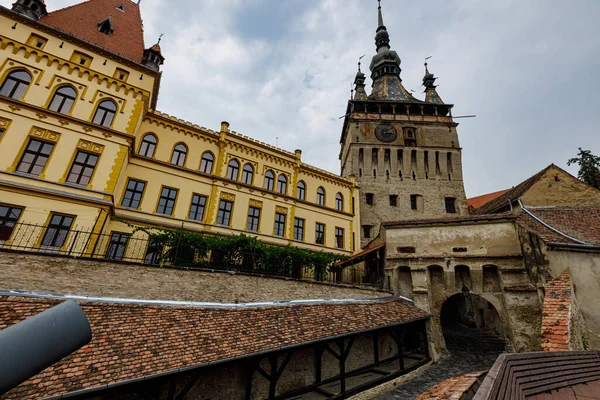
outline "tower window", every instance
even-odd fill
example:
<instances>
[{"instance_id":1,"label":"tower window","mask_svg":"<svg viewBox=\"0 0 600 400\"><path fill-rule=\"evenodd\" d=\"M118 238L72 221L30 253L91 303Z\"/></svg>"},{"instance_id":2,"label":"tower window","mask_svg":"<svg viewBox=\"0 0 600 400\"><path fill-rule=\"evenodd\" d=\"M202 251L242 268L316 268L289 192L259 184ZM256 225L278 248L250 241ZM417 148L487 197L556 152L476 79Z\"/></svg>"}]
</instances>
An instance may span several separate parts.
<instances>
[{"instance_id":1,"label":"tower window","mask_svg":"<svg viewBox=\"0 0 600 400\"><path fill-rule=\"evenodd\" d=\"M390 206L397 206L397 200L398 196L396 195L390 195L389 198L389 202Z\"/></svg>"},{"instance_id":2,"label":"tower window","mask_svg":"<svg viewBox=\"0 0 600 400\"><path fill-rule=\"evenodd\" d=\"M421 195L413 194L411 196L410 194L410 199L411 209L414 210L422 210L423 208L423 198Z\"/></svg>"},{"instance_id":3,"label":"tower window","mask_svg":"<svg viewBox=\"0 0 600 400\"><path fill-rule=\"evenodd\" d=\"M448 197L446 197L445 200L445 205L446 213L455 213L457 212L456 207L456 198Z\"/></svg>"},{"instance_id":4,"label":"tower window","mask_svg":"<svg viewBox=\"0 0 600 400\"><path fill-rule=\"evenodd\" d=\"M367 206L368 205L373 205L374 203L374 194L372 193L366 193L365 198Z\"/></svg>"}]
</instances>

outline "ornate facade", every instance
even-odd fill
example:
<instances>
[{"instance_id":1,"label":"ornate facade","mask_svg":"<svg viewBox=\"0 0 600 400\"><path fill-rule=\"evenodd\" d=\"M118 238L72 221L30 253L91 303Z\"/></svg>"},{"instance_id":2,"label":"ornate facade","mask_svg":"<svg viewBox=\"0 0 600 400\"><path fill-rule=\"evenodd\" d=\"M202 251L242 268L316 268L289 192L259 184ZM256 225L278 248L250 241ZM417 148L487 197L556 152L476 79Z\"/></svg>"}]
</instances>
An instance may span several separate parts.
<instances>
[{"instance_id":1,"label":"ornate facade","mask_svg":"<svg viewBox=\"0 0 600 400\"><path fill-rule=\"evenodd\" d=\"M369 96L365 89L365 74L359 69L355 79L354 97L349 101L340 142L341 146L340 160L344 177L355 176L361 189L360 203L361 209L361 244L365 247L378 233L381 222L468 214L462 176L461 152L455 123L451 113L452 105L443 102L436 90L434 75L426 68L423 84L425 88L425 101L419 100L404 88L400 75L400 58L396 52L390 49L388 32L383 22L381 7L378 9L378 26L375 39L377 53L370 63L372 90Z\"/></svg>"},{"instance_id":2,"label":"ornate facade","mask_svg":"<svg viewBox=\"0 0 600 400\"><path fill-rule=\"evenodd\" d=\"M76 229L110 236L111 255L126 258L132 238L139 236L128 224L174 227L192 231L225 235L247 233L271 244L350 254L358 249L358 188L354 181L302 163L300 149L292 153L258 141L230 130L227 121L216 131L155 111L161 74L159 69L164 61L159 43L145 50L139 5L133 2L118 0L91 0L47 14L43 1L17 1L11 10L0 8L0 147L3 156L0 161L0 243L15 243L25 240L14 233L16 223L45 226L32 246L57 250L72 246L78 252L93 248L101 254L104 250L91 241L77 243L70 233Z\"/></svg>"}]
</instances>

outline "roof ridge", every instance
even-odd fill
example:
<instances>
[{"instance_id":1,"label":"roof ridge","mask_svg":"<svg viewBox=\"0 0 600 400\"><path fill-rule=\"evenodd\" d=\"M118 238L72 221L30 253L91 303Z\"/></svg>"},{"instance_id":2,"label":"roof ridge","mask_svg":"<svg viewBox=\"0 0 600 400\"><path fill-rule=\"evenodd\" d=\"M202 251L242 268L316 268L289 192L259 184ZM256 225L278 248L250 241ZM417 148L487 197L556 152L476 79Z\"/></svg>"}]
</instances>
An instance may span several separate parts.
<instances>
[{"instance_id":1,"label":"roof ridge","mask_svg":"<svg viewBox=\"0 0 600 400\"><path fill-rule=\"evenodd\" d=\"M273 301L242 303L227 303L166 300L133 299L127 298L120 298L66 294L62 294L47 292L37 292L14 290L4 290L0 289L0 298L5 297L17 297L35 300L73 300L82 302L110 304L123 306L132 305L140 306L144 305L149 306L188 308L233 309L244 309L255 308L276 307L300 305L322 305L345 304L381 303L389 301L405 300L411 303L415 302L402 296L389 296L376 298L350 299L314 299Z\"/></svg>"}]
</instances>

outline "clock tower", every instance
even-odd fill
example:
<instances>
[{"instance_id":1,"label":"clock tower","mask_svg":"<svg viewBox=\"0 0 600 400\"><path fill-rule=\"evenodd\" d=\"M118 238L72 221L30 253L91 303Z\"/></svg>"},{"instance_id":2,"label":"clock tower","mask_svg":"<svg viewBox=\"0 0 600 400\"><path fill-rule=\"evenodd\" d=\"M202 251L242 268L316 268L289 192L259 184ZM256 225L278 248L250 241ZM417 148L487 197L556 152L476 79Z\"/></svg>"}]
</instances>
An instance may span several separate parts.
<instances>
[{"instance_id":1,"label":"clock tower","mask_svg":"<svg viewBox=\"0 0 600 400\"><path fill-rule=\"evenodd\" d=\"M347 177L354 174L360 187L361 233L361 245L366 246L378 233L382 222L432 218L440 218L468 213L462 175L461 150L456 129L458 124L452 118L452 105L444 103L437 92L435 82L437 78L429 71L426 62L423 82L425 98L421 100L416 98L403 87L401 78L400 57L390 47L389 34L383 22L381 4L378 8L378 26L375 37L376 53L370 64L372 87L370 96L365 89L365 74L359 68L354 82L355 88L353 98L349 100L341 137L341 150L340 155L342 176Z\"/></svg>"}]
</instances>

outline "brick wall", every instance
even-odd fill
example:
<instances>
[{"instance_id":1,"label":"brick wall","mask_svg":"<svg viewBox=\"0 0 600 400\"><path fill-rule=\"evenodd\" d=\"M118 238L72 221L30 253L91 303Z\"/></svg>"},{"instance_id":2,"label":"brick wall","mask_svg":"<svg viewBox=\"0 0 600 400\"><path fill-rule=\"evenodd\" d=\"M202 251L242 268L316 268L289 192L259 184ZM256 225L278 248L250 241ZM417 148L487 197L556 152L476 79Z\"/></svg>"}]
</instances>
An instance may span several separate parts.
<instances>
[{"instance_id":1,"label":"brick wall","mask_svg":"<svg viewBox=\"0 0 600 400\"><path fill-rule=\"evenodd\" d=\"M376 291L345 286L228 273L195 271L106 262L47 255L35 255L0 251L0 289L39 291L96 296L145 299L222 302L244 302L328 298L372 298L390 296L389 292Z\"/></svg>"},{"instance_id":2,"label":"brick wall","mask_svg":"<svg viewBox=\"0 0 600 400\"><path fill-rule=\"evenodd\" d=\"M559 278L550 282L545 285L545 294L543 306L542 321L542 335L541 346L543 351L569 351L569 326L571 295L571 285L569 269L567 268Z\"/></svg>"}]
</instances>

